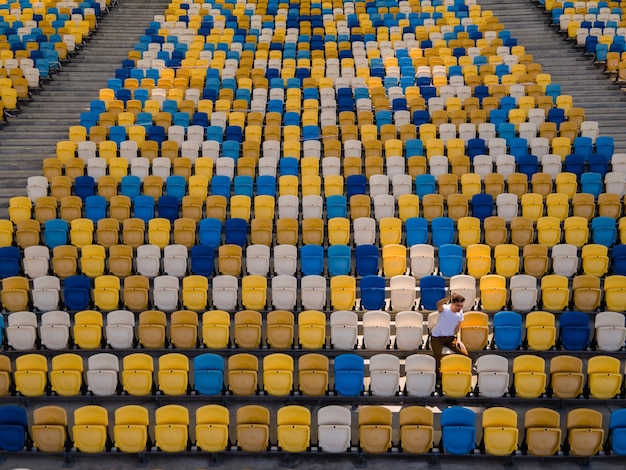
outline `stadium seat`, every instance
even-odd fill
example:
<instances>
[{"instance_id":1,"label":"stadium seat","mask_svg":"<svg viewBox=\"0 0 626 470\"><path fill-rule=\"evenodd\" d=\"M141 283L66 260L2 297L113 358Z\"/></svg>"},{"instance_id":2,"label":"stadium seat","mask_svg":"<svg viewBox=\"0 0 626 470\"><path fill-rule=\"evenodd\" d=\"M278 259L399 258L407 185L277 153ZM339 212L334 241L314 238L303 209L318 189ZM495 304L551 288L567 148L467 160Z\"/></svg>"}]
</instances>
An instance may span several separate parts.
<instances>
[{"instance_id":1,"label":"stadium seat","mask_svg":"<svg viewBox=\"0 0 626 470\"><path fill-rule=\"evenodd\" d=\"M324 452L335 453L345 452L349 448L351 441L351 434L352 424L351 411L345 407L337 405L329 405L319 408L317 414L317 420L318 426L317 433L319 446Z\"/></svg>"},{"instance_id":2,"label":"stadium seat","mask_svg":"<svg viewBox=\"0 0 626 470\"><path fill-rule=\"evenodd\" d=\"M518 447L517 413L511 409L503 407L492 407L485 410L482 415L483 437L483 441L485 448L487 454L494 455L503 456L512 454Z\"/></svg>"},{"instance_id":3,"label":"stadium seat","mask_svg":"<svg viewBox=\"0 0 626 470\"><path fill-rule=\"evenodd\" d=\"M443 409L441 417L442 440L441 442L444 452L456 455L468 454L475 448L476 442L475 413L471 409L456 406Z\"/></svg>"},{"instance_id":4,"label":"stadium seat","mask_svg":"<svg viewBox=\"0 0 626 470\"><path fill-rule=\"evenodd\" d=\"M246 452L258 452L266 450L269 444L270 424L270 414L268 408L260 405L245 405L238 408L236 414L236 438L237 446Z\"/></svg>"},{"instance_id":5,"label":"stadium seat","mask_svg":"<svg viewBox=\"0 0 626 470\"><path fill-rule=\"evenodd\" d=\"M391 447L392 435L392 415L390 410L381 406L372 405L361 408L358 416L359 434L359 444L364 452L377 454L385 452Z\"/></svg>"}]
</instances>

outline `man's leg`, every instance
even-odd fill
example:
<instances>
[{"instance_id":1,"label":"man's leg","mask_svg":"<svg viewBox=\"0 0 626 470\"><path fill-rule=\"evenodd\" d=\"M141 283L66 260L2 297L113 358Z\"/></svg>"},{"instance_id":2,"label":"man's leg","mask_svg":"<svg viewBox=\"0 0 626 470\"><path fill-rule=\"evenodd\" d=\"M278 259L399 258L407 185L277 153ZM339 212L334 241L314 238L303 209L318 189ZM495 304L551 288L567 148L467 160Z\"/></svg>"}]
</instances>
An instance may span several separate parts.
<instances>
[{"instance_id":1,"label":"man's leg","mask_svg":"<svg viewBox=\"0 0 626 470\"><path fill-rule=\"evenodd\" d=\"M445 345L456 354L461 354L468 357L468 353L466 349L462 349L458 346L456 337L454 337L454 339L447 344Z\"/></svg>"}]
</instances>

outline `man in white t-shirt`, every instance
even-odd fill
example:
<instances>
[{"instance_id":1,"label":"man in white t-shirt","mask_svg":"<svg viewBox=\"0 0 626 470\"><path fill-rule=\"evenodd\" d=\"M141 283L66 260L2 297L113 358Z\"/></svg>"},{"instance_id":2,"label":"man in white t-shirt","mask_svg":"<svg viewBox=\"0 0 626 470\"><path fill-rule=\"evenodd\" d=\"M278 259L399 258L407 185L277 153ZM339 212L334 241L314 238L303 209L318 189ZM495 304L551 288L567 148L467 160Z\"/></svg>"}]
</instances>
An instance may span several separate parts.
<instances>
[{"instance_id":1,"label":"man in white t-shirt","mask_svg":"<svg viewBox=\"0 0 626 470\"><path fill-rule=\"evenodd\" d=\"M431 333L431 339L430 343L436 363L436 369L438 377L440 376L440 368L443 346L447 347L455 353L459 354L468 355L467 349L460 339L457 339L457 335L460 329L460 324L463 320L463 308L465 299L462 295L452 292L450 295L438 301L437 306L438 314L437 321Z\"/></svg>"}]
</instances>

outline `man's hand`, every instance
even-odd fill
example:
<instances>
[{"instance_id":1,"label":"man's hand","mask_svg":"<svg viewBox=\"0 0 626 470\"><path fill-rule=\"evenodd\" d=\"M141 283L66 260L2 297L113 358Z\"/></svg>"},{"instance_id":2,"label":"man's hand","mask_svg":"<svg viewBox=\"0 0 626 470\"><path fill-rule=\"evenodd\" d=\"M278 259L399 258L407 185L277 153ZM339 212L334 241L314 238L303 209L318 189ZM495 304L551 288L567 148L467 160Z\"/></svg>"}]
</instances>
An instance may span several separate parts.
<instances>
[{"instance_id":1,"label":"man's hand","mask_svg":"<svg viewBox=\"0 0 626 470\"><path fill-rule=\"evenodd\" d=\"M467 349L463 342L459 339L457 339L456 342L457 347L466 354L468 353Z\"/></svg>"}]
</instances>

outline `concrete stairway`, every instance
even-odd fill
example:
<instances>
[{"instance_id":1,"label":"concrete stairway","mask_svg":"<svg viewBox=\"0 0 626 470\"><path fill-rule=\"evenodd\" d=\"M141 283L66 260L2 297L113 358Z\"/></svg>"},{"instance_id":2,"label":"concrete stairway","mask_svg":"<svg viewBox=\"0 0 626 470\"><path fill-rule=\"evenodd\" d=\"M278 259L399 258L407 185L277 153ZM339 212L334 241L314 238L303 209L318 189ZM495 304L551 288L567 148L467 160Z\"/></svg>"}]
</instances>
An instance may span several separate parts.
<instances>
[{"instance_id":1,"label":"concrete stairway","mask_svg":"<svg viewBox=\"0 0 626 470\"><path fill-rule=\"evenodd\" d=\"M586 56L558 33L556 27L550 25L550 16L532 0L477 0L483 9L490 10L518 41L518 44L525 46L527 52L533 54L535 62L540 63L544 72L551 74L553 83L561 84L562 93L571 95L575 106L584 108L586 112L586 120L598 121L601 135L614 136L616 152L626 152L626 113L624 109L624 93L602 73L602 69L593 65L590 57Z\"/></svg>"},{"instance_id":2,"label":"concrete stairway","mask_svg":"<svg viewBox=\"0 0 626 470\"><path fill-rule=\"evenodd\" d=\"M55 155L57 142L68 138L68 127L79 124L80 114L89 109L90 101L98 98L98 89L107 87L107 79L114 77L115 69L120 67L122 62L148 26L155 14L163 14L169 0L121 0L108 14L104 14L99 23L98 29L80 53L64 66L62 71L53 77L52 81L44 85L41 92L34 94L31 103L22 106L22 112L15 118L9 118L9 122L0 133L0 156L3 183L0 187L0 218L8 218L8 199L14 195L26 195L26 181L29 176L41 175L42 159Z\"/></svg>"}]
</instances>

